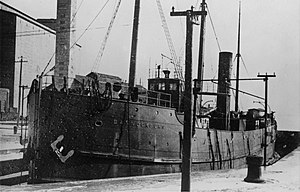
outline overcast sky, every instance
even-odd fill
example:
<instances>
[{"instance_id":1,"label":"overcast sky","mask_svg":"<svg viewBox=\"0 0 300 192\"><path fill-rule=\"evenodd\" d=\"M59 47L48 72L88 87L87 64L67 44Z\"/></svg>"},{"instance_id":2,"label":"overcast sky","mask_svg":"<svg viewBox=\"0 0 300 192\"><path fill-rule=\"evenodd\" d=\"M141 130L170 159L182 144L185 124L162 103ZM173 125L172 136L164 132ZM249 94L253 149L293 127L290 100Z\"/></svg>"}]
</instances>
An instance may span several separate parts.
<instances>
[{"instance_id":1,"label":"overcast sky","mask_svg":"<svg viewBox=\"0 0 300 192\"><path fill-rule=\"evenodd\" d=\"M276 115L280 129L300 129L299 117L300 113L300 82L299 78L300 70L299 66L300 40L299 36L300 12L300 0L242 0L241 52L246 68L241 62L240 77L256 77L258 73L271 73L275 72L277 77L269 80L269 103L272 110L276 111ZM162 27L155 0L141 0L141 9L137 59L137 84L141 80L144 86L147 86L147 78L153 73L148 71L153 68L157 65L163 63L165 67L173 68L166 58L162 60L161 53L170 56L167 42ZM128 79L133 10L134 0L123 0L114 25L108 40L99 68L101 72L120 76L124 80ZM238 0L206 0L222 51L230 51L236 54L237 40ZM110 0L91 27L78 42L82 46L80 57L81 64L75 68L81 74L85 75L92 70L96 57L105 34L117 0ZM175 17L170 17L169 14L172 6L181 11L189 9L192 5L198 8L200 3L196 0L185 1L175 0L161 0L165 15L175 48L178 56L184 56L185 26L185 18ZM6 3L35 18L56 18L56 0L2 0ZM76 20L77 38L81 35L106 2L106 0L77 0L78 9ZM219 51L209 17L207 17L205 43L205 78L211 78L216 75ZM264 97L264 82L247 82L240 85L241 90L253 92ZM194 69L193 73L196 78L199 30L199 26L194 26L193 59ZM242 100L244 96L241 96L241 106L244 111L248 107L262 107L257 104L253 104L254 98Z\"/></svg>"}]
</instances>

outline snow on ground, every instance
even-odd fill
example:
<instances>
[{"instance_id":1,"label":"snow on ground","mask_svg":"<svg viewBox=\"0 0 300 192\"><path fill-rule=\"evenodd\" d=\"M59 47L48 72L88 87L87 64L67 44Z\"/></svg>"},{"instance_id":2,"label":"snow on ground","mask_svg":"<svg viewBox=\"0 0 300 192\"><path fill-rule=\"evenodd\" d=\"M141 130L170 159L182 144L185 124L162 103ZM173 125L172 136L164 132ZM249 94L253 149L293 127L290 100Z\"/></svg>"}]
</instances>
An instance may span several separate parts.
<instances>
[{"instance_id":1,"label":"snow on ground","mask_svg":"<svg viewBox=\"0 0 300 192\"><path fill-rule=\"evenodd\" d=\"M214 191L227 192L249 191L254 192L300 192L300 146L297 149L270 167L269 165L265 170L262 166L262 176L261 178L265 180L265 183L248 183L243 181L247 174L247 169L220 170L216 171L205 171L192 173L191 191L208 192ZM144 192L177 191L181 191L181 173L169 174L149 176L145 176L121 178L70 182L33 185L25 185L27 184L9 187L0 186L0 191L37 191L41 192L72 191L110 191L135 192L139 191Z\"/></svg>"}]
</instances>

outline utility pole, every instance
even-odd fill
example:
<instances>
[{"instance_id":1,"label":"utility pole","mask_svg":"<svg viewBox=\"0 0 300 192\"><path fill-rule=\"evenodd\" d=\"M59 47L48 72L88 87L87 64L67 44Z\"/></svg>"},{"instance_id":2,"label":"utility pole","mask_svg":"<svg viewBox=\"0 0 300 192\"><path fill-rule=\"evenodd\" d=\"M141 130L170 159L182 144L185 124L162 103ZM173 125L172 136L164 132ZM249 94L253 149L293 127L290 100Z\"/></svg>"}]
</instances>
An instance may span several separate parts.
<instances>
[{"instance_id":1,"label":"utility pole","mask_svg":"<svg viewBox=\"0 0 300 192\"><path fill-rule=\"evenodd\" d=\"M265 112L264 116L265 120L265 125L264 142L264 167L266 167L267 147L267 120L268 104L268 78L271 77L276 77L275 73L273 74L260 74L258 73L257 77L263 77L265 82Z\"/></svg>"},{"instance_id":2,"label":"utility pole","mask_svg":"<svg viewBox=\"0 0 300 192\"><path fill-rule=\"evenodd\" d=\"M19 127L20 116L20 112L21 98L21 93L22 77L22 71L23 63L25 63L29 61L24 61L23 58L23 56L21 56L20 61L16 61L16 63L20 63L20 69L19 84L19 91L18 106L18 112L17 123L17 127Z\"/></svg>"},{"instance_id":3,"label":"utility pole","mask_svg":"<svg viewBox=\"0 0 300 192\"><path fill-rule=\"evenodd\" d=\"M183 132L184 136L183 141L183 151L182 170L181 191L190 191L190 181L191 163L192 165L191 156L191 150L192 128L192 46L193 24L194 24L193 19L199 15L206 14L206 12L200 11L194 11L192 6L191 9L192 10L174 12L174 7L172 7L172 12L169 14L172 16L186 16L186 41L185 76L185 81L184 104L184 128Z\"/></svg>"},{"instance_id":4,"label":"utility pole","mask_svg":"<svg viewBox=\"0 0 300 192\"><path fill-rule=\"evenodd\" d=\"M24 126L23 122L24 118L24 112L23 114L24 110L24 93L25 89L28 89L29 87L24 85L22 86L20 86L22 90L22 99L21 114L22 117L21 122L21 131L20 142L23 146L24 143L23 142L23 124Z\"/></svg>"}]
</instances>

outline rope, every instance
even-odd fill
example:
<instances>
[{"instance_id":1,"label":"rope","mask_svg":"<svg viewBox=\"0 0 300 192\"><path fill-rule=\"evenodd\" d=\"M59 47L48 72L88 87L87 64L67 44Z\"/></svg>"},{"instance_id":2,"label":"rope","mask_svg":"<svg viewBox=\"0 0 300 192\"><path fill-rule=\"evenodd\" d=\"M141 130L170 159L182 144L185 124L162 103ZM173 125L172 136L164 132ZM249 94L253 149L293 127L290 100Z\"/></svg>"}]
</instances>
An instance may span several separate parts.
<instances>
[{"instance_id":1,"label":"rope","mask_svg":"<svg viewBox=\"0 0 300 192\"><path fill-rule=\"evenodd\" d=\"M75 13L71 21L71 23L72 23L76 16L84 0L82 0L79 6L78 7L78 8Z\"/></svg>"},{"instance_id":2,"label":"rope","mask_svg":"<svg viewBox=\"0 0 300 192\"><path fill-rule=\"evenodd\" d=\"M241 54L241 58L243 65L244 66L248 76L250 76L245 63L243 58Z\"/></svg>"},{"instance_id":3,"label":"rope","mask_svg":"<svg viewBox=\"0 0 300 192\"><path fill-rule=\"evenodd\" d=\"M214 25L212 19L209 9L207 4L206 3L207 10L209 17L212 27L215 37L215 39L216 39L219 51L221 52L221 49L218 39Z\"/></svg>"},{"instance_id":4,"label":"rope","mask_svg":"<svg viewBox=\"0 0 300 192\"><path fill-rule=\"evenodd\" d=\"M77 45L76 44L83 36L90 27L94 22L106 6L108 4L109 0L107 0L105 3L94 18L93 19L85 29L84 31L79 37L73 44L69 49L70 50L75 46L73 45ZM42 73L43 74L46 70L49 65L55 54L55 52L54 52L48 63L44 69Z\"/></svg>"},{"instance_id":5,"label":"rope","mask_svg":"<svg viewBox=\"0 0 300 192\"><path fill-rule=\"evenodd\" d=\"M240 55L241 57L242 62L248 76L250 76L247 68L243 58L242 55ZM233 61L234 63L237 57L237 55L236 55Z\"/></svg>"},{"instance_id":6,"label":"rope","mask_svg":"<svg viewBox=\"0 0 300 192\"><path fill-rule=\"evenodd\" d=\"M73 49L73 47L82 37L85 33L87 31L97 18L106 6L109 1L110 0L107 0L103 6L99 11L97 14L94 18L86 28L84 31L74 43L70 48L69 51L72 47Z\"/></svg>"},{"instance_id":7,"label":"rope","mask_svg":"<svg viewBox=\"0 0 300 192\"><path fill-rule=\"evenodd\" d=\"M98 70L100 66L100 62L102 58L102 56L104 52L108 38L114 23L116 17L121 3L121 0L119 0L116 6L115 5L115 9L112 17L108 27L104 38L101 44L100 49L96 57L92 71L95 70L93 71L98 71Z\"/></svg>"}]
</instances>

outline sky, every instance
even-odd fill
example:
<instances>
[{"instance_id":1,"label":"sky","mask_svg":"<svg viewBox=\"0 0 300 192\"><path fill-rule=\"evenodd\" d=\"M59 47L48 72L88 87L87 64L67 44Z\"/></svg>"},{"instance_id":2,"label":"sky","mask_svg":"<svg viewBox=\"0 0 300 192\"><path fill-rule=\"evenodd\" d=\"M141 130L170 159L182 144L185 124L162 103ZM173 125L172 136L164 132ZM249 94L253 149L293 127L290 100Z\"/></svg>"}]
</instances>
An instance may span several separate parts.
<instances>
[{"instance_id":1,"label":"sky","mask_svg":"<svg viewBox=\"0 0 300 192\"><path fill-rule=\"evenodd\" d=\"M299 57L300 51L300 0L242 0L241 27L241 53L243 60L240 66L240 78L256 77L258 73L276 74L276 78L270 78L269 83L268 102L272 111L275 111L279 129L290 130L300 130L300 122L299 118L300 112L300 61ZM239 0L206 0L210 13L206 20L204 72L204 78L213 78L217 75L218 56L219 50L216 38L217 38L222 51L229 51L236 55L237 43L238 8ZM171 57L155 0L141 0L137 58L136 81L147 87L147 77L153 77L155 66L160 64L172 70L172 65L167 58L162 58L161 54ZM80 54L80 65L74 67L79 74L84 75L92 71L95 61L113 13L117 0L109 0L107 4L89 29L84 31L105 4L107 0L77 0L76 29L77 38L84 34L77 43L81 45ZM107 42L101 62L97 66L99 72L120 76L124 80L128 79L134 1L123 0ZM170 17L171 6L174 6L176 11L185 11L193 5L195 9L199 8L200 0L181 1L177 0L161 0L162 6L177 56L181 58L184 64L185 36L185 17ZM56 0L1 0L4 2L35 18L56 18ZM240 89L264 97L264 82L241 82ZM195 79L197 69L199 33L199 26L193 25L193 74ZM263 107L259 104L252 102L258 100L241 94L239 105L243 111L250 107ZM235 75L236 62L233 64L233 75ZM214 33L212 23L215 29Z\"/></svg>"}]
</instances>

